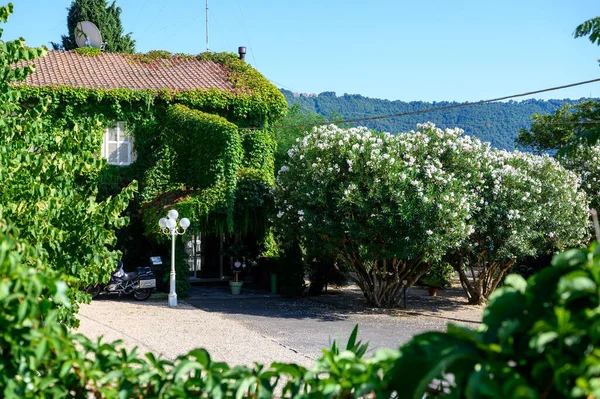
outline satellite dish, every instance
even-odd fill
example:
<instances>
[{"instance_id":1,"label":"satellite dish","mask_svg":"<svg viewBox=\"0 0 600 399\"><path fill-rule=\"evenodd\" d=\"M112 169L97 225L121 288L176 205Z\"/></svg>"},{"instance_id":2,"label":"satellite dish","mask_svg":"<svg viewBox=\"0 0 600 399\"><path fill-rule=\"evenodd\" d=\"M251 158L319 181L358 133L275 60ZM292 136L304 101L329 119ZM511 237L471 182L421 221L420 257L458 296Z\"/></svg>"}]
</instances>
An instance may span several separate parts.
<instances>
[{"instance_id":1,"label":"satellite dish","mask_svg":"<svg viewBox=\"0 0 600 399\"><path fill-rule=\"evenodd\" d=\"M100 32L94 23L87 21L81 21L76 25L75 32L75 39L78 47L86 47L88 46L97 48L102 49L104 48L104 44L102 40Z\"/></svg>"}]
</instances>

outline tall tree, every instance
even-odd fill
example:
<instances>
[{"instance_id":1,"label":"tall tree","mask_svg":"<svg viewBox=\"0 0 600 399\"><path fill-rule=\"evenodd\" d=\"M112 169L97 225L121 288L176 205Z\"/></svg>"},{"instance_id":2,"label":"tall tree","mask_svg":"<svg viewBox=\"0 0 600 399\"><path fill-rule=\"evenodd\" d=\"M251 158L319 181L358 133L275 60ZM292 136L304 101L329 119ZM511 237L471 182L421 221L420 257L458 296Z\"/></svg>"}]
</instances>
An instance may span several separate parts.
<instances>
[{"instance_id":1,"label":"tall tree","mask_svg":"<svg viewBox=\"0 0 600 399\"><path fill-rule=\"evenodd\" d=\"M109 5L107 0L74 0L68 9L67 22L68 34L62 36L62 44L52 42L53 49L59 49L70 50L76 48L75 34L77 23L81 21L89 21L94 23L99 29L102 35L103 41L107 43L105 49L106 52L135 53L135 40L131 38L132 33L124 34L123 28L120 16L122 11L120 7L116 6L116 0Z\"/></svg>"}]
</instances>

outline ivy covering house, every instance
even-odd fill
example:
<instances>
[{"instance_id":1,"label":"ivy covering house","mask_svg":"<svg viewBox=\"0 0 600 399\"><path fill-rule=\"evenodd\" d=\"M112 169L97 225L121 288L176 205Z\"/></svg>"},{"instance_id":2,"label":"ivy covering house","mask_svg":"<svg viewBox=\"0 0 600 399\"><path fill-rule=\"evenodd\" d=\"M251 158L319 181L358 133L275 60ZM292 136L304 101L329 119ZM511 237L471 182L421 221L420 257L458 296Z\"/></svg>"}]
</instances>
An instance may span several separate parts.
<instances>
[{"instance_id":1,"label":"ivy covering house","mask_svg":"<svg viewBox=\"0 0 600 399\"><path fill-rule=\"evenodd\" d=\"M245 241L249 247L255 248L268 237L267 212L274 175L274 153L276 145L270 126L286 112L287 104L282 94L263 76L233 53L204 53L197 56L175 55L162 51L154 51L147 54L109 54L86 48L73 51L50 51L43 57L32 61L37 69L20 86L26 104L34 105L42 98L51 98L47 116L57 126L77 129L78 120L96 115L98 130L89 134L102 135L102 147L94 150L108 162L97 182L100 196L111 196L135 179L139 182L139 190L129 210L131 225L120 233L120 246L127 261L140 262L160 250L160 242L166 238L159 231L157 221L173 208L192 221L187 247L197 249L184 267L194 271L193 277L208 279L223 279L227 273L222 254L226 243Z\"/></svg>"}]
</instances>

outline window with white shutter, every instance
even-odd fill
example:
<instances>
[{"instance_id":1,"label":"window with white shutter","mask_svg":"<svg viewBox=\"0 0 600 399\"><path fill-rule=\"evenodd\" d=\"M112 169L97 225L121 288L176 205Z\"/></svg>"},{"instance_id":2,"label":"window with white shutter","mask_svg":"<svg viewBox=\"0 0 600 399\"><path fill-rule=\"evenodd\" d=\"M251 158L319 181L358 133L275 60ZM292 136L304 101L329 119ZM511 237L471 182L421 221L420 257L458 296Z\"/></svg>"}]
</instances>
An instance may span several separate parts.
<instances>
[{"instance_id":1,"label":"window with white shutter","mask_svg":"<svg viewBox=\"0 0 600 399\"><path fill-rule=\"evenodd\" d=\"M133 151L133 138L126 130L126 122L117 122L106 130L103 141L102 156L106 159L109 164L123 166L131 164L135 159L135 155Z\"/></svg>"}]
</instances>

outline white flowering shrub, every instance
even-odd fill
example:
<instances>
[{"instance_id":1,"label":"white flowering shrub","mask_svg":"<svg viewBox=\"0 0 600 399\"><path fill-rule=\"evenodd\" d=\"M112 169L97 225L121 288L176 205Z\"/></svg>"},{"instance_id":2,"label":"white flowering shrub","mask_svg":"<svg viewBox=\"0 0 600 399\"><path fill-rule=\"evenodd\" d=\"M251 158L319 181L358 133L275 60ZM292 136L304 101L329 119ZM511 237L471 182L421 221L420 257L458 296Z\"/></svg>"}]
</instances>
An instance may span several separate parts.
<instances>
[{"instance_id":1,"label":"white flowering shrub","mask_svg":"<svg viewBox=\"0 0 600 399\"><path fill-rule=\"evenodd\" d=\"M591 209L595 209L600 211L600 145L591 146L581 145L572 151L558 158L559 162L566 168L580 175L582 188L587 194Z\"/></svg>"},{"instance_id":2,"label":"white flowering shrub","mask_svg":"<svg viewBox=\"0 0 600 399\"><path fill-rule=\"evenodd\" d=\"M401 300L403 279L410 285L427 270L431 262L444 256L452 260L471 303L484 303L519 257L551 252L586 243L588 235L588 211L586 195L581 189L579 176L563 168L554 158L525 153L491 150L488 145L462 134L462 130L438 129L432 124L423 124L414 132L396 135L375 134L364 128L343 129L333 126L317 128L290 150L288 163L279 170L275 192L278 228L299 240L310 256L337 259L350 267L369 304L376 306L394 306Z\"/></svg>"},{"instance_id":3,"label":"white flowering shrub","mask_svg":"<svg viewBox=\"0 0 600 399\"><path fill-rule=\"evenodd\" d=\"M279 170L275 192L279 228L299 238L308 253L318 253L325 257L333 257L349 266L370 305L384 307L397 305L402 297L402 283L405 279L411 286L427 269L430 261L441 258L449 249L457 247L474 231L469 221L475 197L454 170L459 167L469 168L481 161L486 148L467 137L460 137L460 131L435 129L430 123L418 126L418 131L400 135L376 134L364 128L342 129L332 125L316 129L290 150L288 163ZM472 152L475 156L467 157L461 154Z\"/></svg>"},{"instance_id":4,"label":"white flowering shrub","mask_svg":"<svg viewBox=\"0 0 600 399\"><path fill-rule=\"evenodd\" d=\"M587 221L588 211L585 193L581 191L579 179L574 173L568 171L552 158L525 153L488 150L485 161L481 163L477 179L465 174L465 185L469 186L477 198L471 215L474 231L459 249L452 252L461 283L470 302L478 304L484 303L519 257L551 252L571 246L578 246L586 243L588 228Z\"/></svg>"}]
</instances>

